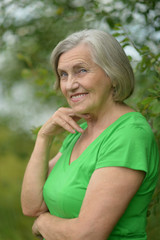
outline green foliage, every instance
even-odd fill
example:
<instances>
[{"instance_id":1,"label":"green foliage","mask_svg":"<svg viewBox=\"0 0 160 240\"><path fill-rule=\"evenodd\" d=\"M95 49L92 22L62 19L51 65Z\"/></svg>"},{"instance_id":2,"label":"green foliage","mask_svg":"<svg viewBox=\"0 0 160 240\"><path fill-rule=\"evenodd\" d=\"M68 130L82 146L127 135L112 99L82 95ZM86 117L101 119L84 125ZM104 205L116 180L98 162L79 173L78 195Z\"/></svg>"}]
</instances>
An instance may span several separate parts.
<instances>
[{"instance_id":1,"label":"green foliage","mask_svg":"<svg viewBox=\"0 0 160 240\"><path fill-rule=\"evenodd\" d=\"M33 141L31 141L30 137L24 133L17 133L10 130L4 122L0 127L0 147L1 145L0 152L1 157L0 162L0 189L1 193L0 206L0 214L1 218L0 225L0 240L4 239L8 240L12 239L17 240L26 239L32 239L32 235L30 231L26 231L26 228L31 227L32 222L33 220L25 218L22 214L20 203L20 193L23 176L25 167L31 151L33 147Z\"/></svg>"},{"instance_id":2,"label":"green foliage","mask_svg":"<svg viewBox=\"0 0 160 240\"><path fill-rule=\"evenodd\" d=\"M55 45L67 35L75 31L87 28L96 28L111 32L120 42L124 49L131 47L139 56L138 61L131 53L129 57L134 70L136 82L136 86L134 94L127 102L134 108L142 113L147 119L151 125L156 137L159 148L160 149L160 61L158 34L160 31L158 8L159 10L159 0L143 0L139 1L115 0L110 1L90 0L85 1L69 0L28 0L24 1L12 0L10 1L2 0L0 4L0 41L1 51L0 55L1 61L1 74L0 79L3 92L10 94L15 85L23 81L31 85L34 90L36 99L42 103L52 107L53 103L59 105L66 105L65 101L62 97L60 92L55 91L53 87L55 79L49 61L51 52ZM31 235L31 226L32 220L26 218L22 216L19 199L22 179L25 167L33 146L33 141L24 133L14 133L6 126L11 125L12 115L9 120L5 121L6 125L0 128L1 132L0 138L1 148L0 188L3 193L1 198L0 209L1 215L3 219L0 223L0 239L28 239L33 239ZM158 226L160 218L159 197L160 199L159 182L149 209L150 214L148 217L148 232L149 240L158 240L160 233ZM55 139L56 149L52 149L52 156L56 153L64 136L60 135ZM39 130L35 128L32 132L36 135Z\"/></svg>"}]
</instances>

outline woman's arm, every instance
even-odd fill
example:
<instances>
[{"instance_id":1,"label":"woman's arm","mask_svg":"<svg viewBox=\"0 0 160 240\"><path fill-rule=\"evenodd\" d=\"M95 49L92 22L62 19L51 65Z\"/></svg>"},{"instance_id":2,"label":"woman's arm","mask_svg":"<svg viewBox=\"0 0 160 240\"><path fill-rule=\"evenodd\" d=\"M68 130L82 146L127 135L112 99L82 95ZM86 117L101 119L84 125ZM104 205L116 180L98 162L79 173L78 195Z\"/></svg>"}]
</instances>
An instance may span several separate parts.
<instances>
[{"instance_id":1,"label":"woman's arm","mask_svg":"<svg viewBox=\"0 0 160 240\"><path fill-rule=\"evenodd\" d=\"M80 212L79 217L74 219L64 219L53 216L48 213L42 214L35 222L33 226L33 232L36 234L41 234L45 239L50 240L106 240L109 236L113 229L116 224L125 211L129 203L135 194L138 190L145 176L145 172L141 171L138 171L122 167L107 167L95 170L92 176L86 192L86 193Z\"/></svg>"},{"instance_id":2,"label":"woman's arm","mask_svg":"<svg viewBox=\"0 0 160 240\"><path fill-rule=\"evenodd\" d=\"M50 147L51 147L53 137L59 133L65 130L70 131L68 132L74 133L76 129L77 131L81 132L83 131L75 121L81 118L75 116L72 109L68 108L59 108L54 114L42 127L39 132L38 135L33 152L30 159L26 169L22 185L21 202L23 213L28 216L38 216L44 212L48 210L43 200L43 187L47 177L49 173L58 159L59 159L62 153L58 153L54 159L48 164L49 158Z\"/></svg>"},{"instance_id":3,"label":"woman's arm","mask_svg":"<svg viewBox=\"0 0 160 240\"><path fill-rule=\"evenodd\" d=\"M24 215L31 216L38 216L42 213L47 211L48 210L46 205L43 199L43 192L42 194L44 184L48 175L55 164L58 160L61 155L60 151L48 164L48 157L51 143L49 140L41 138L42 137L37 137L37 138L34 149L29 162L26 169L23 181L21 197L21 202L22 208Z\"/></svg>"}]
</instances>

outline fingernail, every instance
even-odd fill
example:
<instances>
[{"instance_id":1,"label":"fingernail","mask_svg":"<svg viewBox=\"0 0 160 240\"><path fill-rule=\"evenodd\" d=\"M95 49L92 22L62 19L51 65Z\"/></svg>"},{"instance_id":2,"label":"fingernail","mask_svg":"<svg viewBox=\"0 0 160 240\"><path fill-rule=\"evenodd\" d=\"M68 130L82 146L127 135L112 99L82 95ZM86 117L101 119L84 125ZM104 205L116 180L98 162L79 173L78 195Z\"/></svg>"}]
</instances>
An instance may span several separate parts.
<instances>
[{"instance_id":1,"label":"fingernail","mask_svg":"<svg viewBox=\"0 0 160 240\"><path fill-rule=\"evenodd\" d=\"M85 131L81 128L79 128L79 131L81 132Z\"/></svg>"}]
</instances>

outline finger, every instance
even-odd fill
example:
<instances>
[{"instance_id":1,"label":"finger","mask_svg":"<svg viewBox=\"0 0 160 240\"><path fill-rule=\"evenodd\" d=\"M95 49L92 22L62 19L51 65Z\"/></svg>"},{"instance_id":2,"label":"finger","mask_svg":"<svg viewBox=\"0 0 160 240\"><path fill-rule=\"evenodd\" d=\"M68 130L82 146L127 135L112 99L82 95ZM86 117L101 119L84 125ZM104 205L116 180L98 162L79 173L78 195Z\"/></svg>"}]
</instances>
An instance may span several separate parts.
<instances>
[{"instance_id":1,"label":"finger","mask_svg":"<svg viewBox=\"0 0 160 240\"><path fill-rule=\"evenodd\" d=\"M76 122L72 117L64 115L65 116L62 116L60 117L63 125L64 124L66 126L68 126L72 128L72 129L82 133L84 131Z\"/></svg>"},{"instance_id":2,"label":"finger","mask_svg":"<svg viewBox=\"0 0 160 240\"><path fill-rule=\"evenodd\" d=\"M68 123L63 119L59 119L58 125L65 130L71 133L75 133L75 131L73 127L71 127L69 123ZM55 124L55 123L54 122L54 124Z\"/></svg>"},{"instance_id":3,"label":"finger","mask_svg":"<svg viewBox=\"0 0 160 240\"><path fill-rule=\"evenodd\" d=\"M71 114L68 115L76 122L78 122L81 118L75 115Z\"/></svg>"},{"instance_id":4,"label":"finger","mask_svg":"<svg viewBox=\"0 0 160 240\"><path fill-rule=\"evenodd\" d=\"M77 121L84 117L84 115L78 115L78 114L74 112L72 108L60 108L59 111L63 114L64 113L68 115L68 116L72 116L71 117L76 119Z\"/></svg>"},{"instance_id":5,"label":"finger","mask_svg":"<svg viewBox=\"0 0 160 240\"><path fill-rule=\"evenodd\" d=\"M83 118L83 119L87 119L86 120L91 117L90 116L89 114L78 114L75 112L74 112L72 108L63 108L63 107L58 110L61 114L65 114L64 113L73 118L76 122Z\"/></svg>"},{"instance_id":6,"label":"finger","mask_svg":"<svg viewBox=\"0 0 160 240\"><path fill-rule=\"evenodd\" d=\"M71 117L76 119L77 117L77 121L81 119L85 119L86 120L90 118L91 117L90 114L86 113L87 114L79 114L75 112L71 109L67 109L69 110L69 116L71 116Z\"/></svg>"},{"instance_id":7,"label":"finger","mask_svg":"<svg viewBox=\"0 0 160 240\"><path fill-rule=\"evenodd\" d=\"M73 125L70 123L70 119L72 122L73 120L66 116L64 117L63 115L61 118L60 116L57 120L56 118L56 123L53 123L57 125L58 124L59 126L59 127L63 128L63 129L68 131L72 133L75 133L75 130L81 132L83 131L80 127L74 126L75 124L74 122ZM58 119L58 123L57 122Z\"/></svg>"},{"instance_id":8,"label":"finger","mask_svg":"<svg viewBox=\"0 0 160 240\"><path fill-rule=\"evenodd\" d=\"M85 119L86 120L90 118L91 117L90 114L86 113L88 114L76 114L77 117L79 117L79 119Z\"/></svg>"}]
</instances>

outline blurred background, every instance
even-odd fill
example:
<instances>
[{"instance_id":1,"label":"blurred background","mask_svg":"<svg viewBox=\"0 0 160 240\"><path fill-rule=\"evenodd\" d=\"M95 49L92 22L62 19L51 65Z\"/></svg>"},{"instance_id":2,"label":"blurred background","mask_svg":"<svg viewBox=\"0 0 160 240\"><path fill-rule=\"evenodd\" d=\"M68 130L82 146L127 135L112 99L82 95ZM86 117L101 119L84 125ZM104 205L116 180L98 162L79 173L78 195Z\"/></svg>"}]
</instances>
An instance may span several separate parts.
<instances>
[{"instance_id":1,"label":"blurred background","mask_svg":"<svg viewBox=\"0 0 160 240\"><path fill-rule=\"evenodd\" d=\"M53 87L55 79L50 64L50 55L52 50L56 44L70 33L87 28L92 28L104 30L114 35L123 47L130 60L134 70L136 81L136 87L133 96L127 101L129 105L142 113L148 120L155 134L160 149L160 46L160 2L157 0L129 0L22 0L1 0L0 3L0 191L1 195L0 200L0 240L30 240L34 239L31 232L31 227L34 219L23 216L20 204L20 194L22 181L25 168L33 148L38 129L54 112L57 108L66 104L60 93L55 91ZM160 184L160 179L148 212L148 224L147 228L148 236L148 240L160 240L160 203L159 205L160 192L159 188ZM61 140L64 136L60 136L55 139L56 149L52 150L52 154L57 153Z\"/></svg>"}]
</instances>

